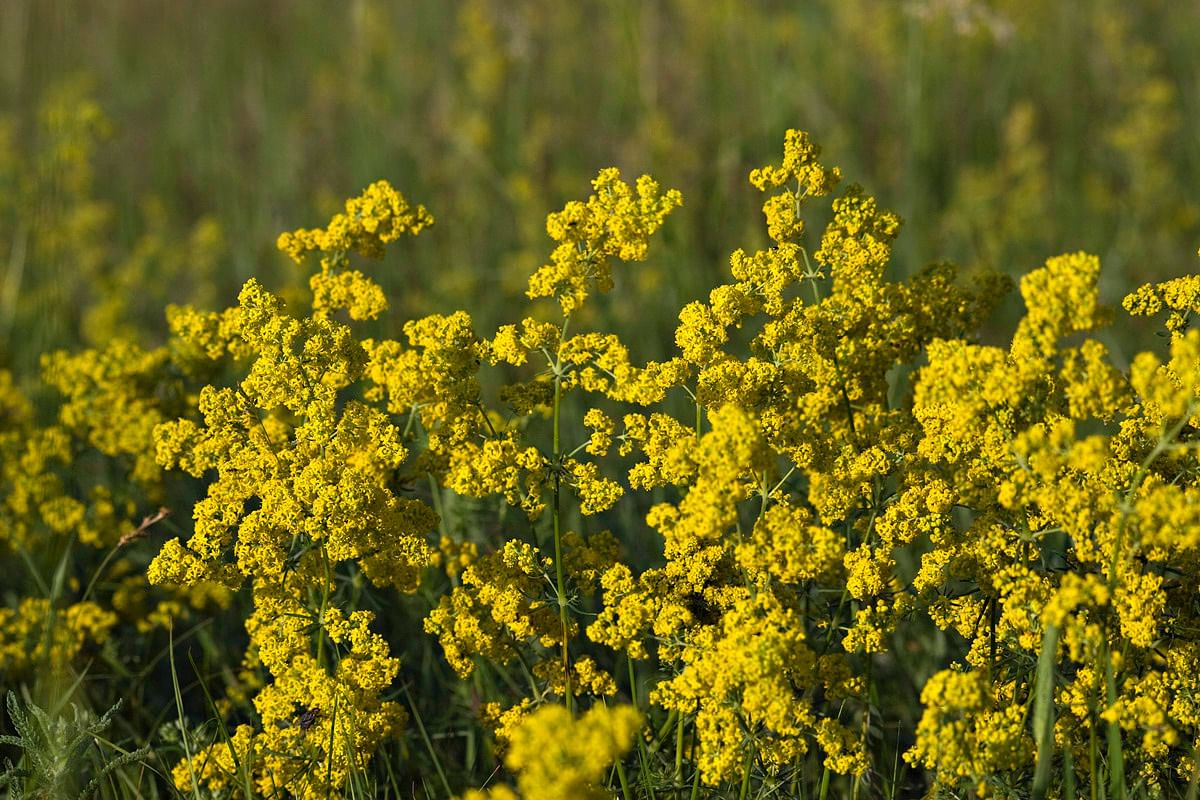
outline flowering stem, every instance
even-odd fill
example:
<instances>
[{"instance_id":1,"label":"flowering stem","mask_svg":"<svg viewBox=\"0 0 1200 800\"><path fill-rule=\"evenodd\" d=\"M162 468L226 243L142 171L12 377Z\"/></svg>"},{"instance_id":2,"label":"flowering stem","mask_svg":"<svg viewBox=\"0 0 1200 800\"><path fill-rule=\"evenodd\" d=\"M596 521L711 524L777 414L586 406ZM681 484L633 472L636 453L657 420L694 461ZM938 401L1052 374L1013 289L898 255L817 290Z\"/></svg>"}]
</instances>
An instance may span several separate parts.
<instances>
[{"instance_id":1,"label":"flowering stem","mask_svg":"<svg viewBox=\"0 0 1200 800\"><path fill-rule=\"evenodd\" d=\"M553 427L552 439L553 471L553 505L552 512L555 555L556 587L562 633L562 658L565 686L564 702L569 711L573 707L573 695L571 683L568 634L569 630L568 607L564 575L560 504L561 484L561 463L560 419L562 367L560 353L569 323L569 316L564 319L559 338L554 367Z\"/></svg>"}]
</instances>

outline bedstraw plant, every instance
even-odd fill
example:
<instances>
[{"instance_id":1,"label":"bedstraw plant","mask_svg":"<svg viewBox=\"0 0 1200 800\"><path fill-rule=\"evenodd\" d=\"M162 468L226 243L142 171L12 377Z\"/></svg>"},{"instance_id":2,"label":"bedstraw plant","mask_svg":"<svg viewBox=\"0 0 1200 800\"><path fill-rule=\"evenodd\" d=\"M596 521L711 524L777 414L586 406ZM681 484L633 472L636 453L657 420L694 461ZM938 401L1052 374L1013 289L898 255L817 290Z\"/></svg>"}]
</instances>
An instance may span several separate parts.
<instances>
[{"instance_id":1,"label":"bedstraw plant","mask_svg":"<svg viewBox=\"0 0 1200 800\"><path fill-rule=\"evenodd\" d=\"M765 247L730 255L727 281L680 309L673 357L642 362L636 344L600 327L596 303L636 303L623 284L684 198L645 175L630 185L615 168L600 170L587 197L548 215L549 257L528 279L529 308L495 330L479 331L464 309L391 324L386 296L367 263L434 223L431 214L384 182L372 184L323 227L282 234L277 246L311 276L307 300L286 299L251 279L229 309L169 308L170 341L150 351L117 340L103 349L45 357L45 379L62 397L55 422L41 426L16 384L0 376L0 547L63 577L0 611L0 671L20 683L45 663L68 675L103 647L117 664L131 641L203 619L235 620L245 634L208 642L218 664L178 692L179 736L156 757L169 789L190 797L347 797L377 795L541 800L600 797L1180 797L1195 792L1200 721L1200 515L1200 333L1189 326L1200 305L1200 277L1140 287L1123 300L1124 314L1164 318L1164 350L1114 360L1101 337L1119 312L1098 301L1099 259L1081 252L1052 257L1019 281L1025 312L1007 343L982 343L980 332L1011 281L937 262L901 281L886 274L902 220L822 160L807 133L789 130L780 162L751 171L749 184L764 195Z\"/></svg>"}]
</instances>

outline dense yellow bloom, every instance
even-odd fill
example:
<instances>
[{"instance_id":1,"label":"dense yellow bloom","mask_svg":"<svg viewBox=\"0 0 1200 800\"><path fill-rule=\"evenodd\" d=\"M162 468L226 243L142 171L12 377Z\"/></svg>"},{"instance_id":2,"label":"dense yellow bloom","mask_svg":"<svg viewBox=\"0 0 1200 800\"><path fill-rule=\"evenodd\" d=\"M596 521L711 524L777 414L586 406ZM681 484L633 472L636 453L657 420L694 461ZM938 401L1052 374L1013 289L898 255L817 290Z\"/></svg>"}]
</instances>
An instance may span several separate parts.
<instances>
[{"instance_id":1,"label":"dense yellow bloom","mask_svg":"<svg viewBox=\"0 0 1200 800\"><path fill-rule=\"evenodd\" d=\"M550 648L561 644L563 635L555 599L547 594L554 568L553 559L544 556L532 545L511 539L499 551L476 558L462 573L461 584L440 600L425 621L426 631L437 635L449 663L464 678L475 670L475 657L483 656L499 664L506 664L518 658L530 647ZM595 591L599 575L612 566L616 553L616 542L607 531L585 538L569 531L564 537L564 567L580 594L590 595Z\"/></svg>"},{"instance_id":2,"label":"dense yellow bloom","mask_svg":"<svg viewBox=\"0 0 1200 800\"><path fill-rule=\"evenodd\" d=\"M815 711L804 698L804 689L820 682L816 656L805 643L798 618L763 594L754 599L744 597L725 614L719 629L707 628L682 651L683 670L678 676L657 686L652 694L653 701L686 714L694 711L700 743L698 765L706 783L711 785L734 777L743 763L747 746L757 746L758 755L769 764L782 767L807 750L806 736L819 730L817 737L827 752L826 765L840 772L859 772L867 767L861 744L841 735L832 719L819 721ZM743 728L761 734L747 741ZM842 759L847 749L855 755Z\"/></svg>"},{"instance_id":3,"label":"dense yellow bloom","mask_svg":"<svg viewBox=\"0 0 1200 800\"><path fill-rule=\"evenodd\" d=\"M410 456L401 431L386 412L343 393L367 377L381 388L370 399L387 399L407 411L430 395L412 397L395 362L405 356L399 348L360 343L348 327L333 320L332 311L345 307L353 320L374 317L386 306L377 286L344 264L349 251L373 258L404 232L415 233L431 221L423 208L413 209L387 185L379 182L354 201L324 229L284 234L279 244L298 261L310 249L323 252L321 274L314 278L313 313L300 318L286 314L282 301L251 279L242 289L237 307L216 315L178 309L172 318L182 358L219 358L229 354L250 362L235 388L204 387L198 395L199 420L184 418L158 425L154 433L158 463L200 476L215 471L205 498L194 505L192 537L167 541L149 568L151 582L187 588L214 583L233 589L249 581L256 609L245 622L251 640L245 663L271 676L252 699L260 725L238 727L234 747L245 747L236 766L228 745L217 741L174 768L178 788L187 790L195 778L214 791L250 781L261 794L284 788L295 797L329 797L341 790L351 772L363 769L378 745L403 727L405 712L381 695L393 685L400 665L383 638L369 629L373 613L340 608L338 574L348 563L374 585L412 592L436 557L427 537L439 520L423 502L399 496L392 478ZM433 318L408 326L411 344L430 350L470 327ZM451 385L438 390L446 403L463 401Z\"/></svg>"},{"instance_id":4,"label":"dense yellow bloom","mask_svg":"<svg viewBox=\"0 0 1200 800\"><path fill-rule=\"evenodd\" d=\"M905 756L909 760L949 774L967 778L981 784L985 779L1030 764L1034 753L1032 739L1025 729L1023 709L1018 705L1003 702L995 696L982 673L944 670L931 677L922 691L922 701L927 707L917 729L917 745Z\"/></svg>"},{"instance_id":5,"label":"dense yellow bloom","mask_svg":"<svg viewBox=\"0 0 1200 800\"><path fill-rule=\"evenodd\" d=\"M280 235L277 246L299 263L308 252L318 251L335 260L344 257L351 252L370 258L381 258L386 246L406 233L414 235L433 223L433 218L422 205L413 206L386 181L378 181L365 189L361 195L346 202L344 212L335 215L324 229L302 229Z\"/></svg>"},{"instance_id":6,"label":"dense yellow bloom","mask_svg":"<svg viewBox=\"0 0 1200 800\"><path fill-rule=\"evenodd\" d=\"M763 209L770 237L780 243L799 237L804 232L804 224L798 213L806 197L817 197L829 194L840 180L841 174L838 168L826 169L816 160L820 154L820 147L811 141L807 132L790 129L785 134L783 163L779 166L766 166L752 170L749 177L750 183L761 191L786 185L795 180L796 189L772 196L764 204Z\"/></svg>"},{"instance_id":7,"label":"dense yellow bloom","mask_svg":"<svg viewBox=\"0 0 1200 800\"><path fill-rule=\"evenodd\" d=\"M484 792L470 791L459 800L561 800L566 797L584 800L606 800L612 795L597 785L615 760L621 757L631 746L642 725L642 719L637 710L627 706L608 707L596 705L577 719L563 706L546 705L525 717L512 732L510 745L504 761L507 768L516 773L518 794L503 786Z\"/></svg>"},{"instance_id":8,"label":"dense yellow bloom","mask_svg":"<svg viewBox=\"0 0 1200 800\"><path fill-rule=\"evenodd\" d=\"M661 193L658 184L648 176L641 176L633 188L623 181L617 168L608 168L600 172L592 183L594 192L586 202L571 201L561 211L548 215L546 228L548 235L557 243L549 263L541 267L530 279L527 293L530 298L553 297L559 300L564 314L569 315L580 307L593 291L606 292L613 287L610 258L625 261L645 260L649 237L658 230L666 216L683 202L677 189Z\"/></svg>"},{"instance_id":9,"label":"dense yellow bloom","mask_svg":"<svg viewBox=\"0 0 1200 800\"><path fill-rule=\"evenodd\" d=\"M529 640L535 640L544 646L552 646L562 638L557 611L544 597L547 571L551 568L551 560L541 556L533 546L510 540L501 551L481 557L465 570L462 576L462 585L443 598L425 621L426 631L438 635L447 659L461 677L469 676L475 667L473 656L484 656L504 665L517 657L522 644Z\"/></svg>"}]
</instances>

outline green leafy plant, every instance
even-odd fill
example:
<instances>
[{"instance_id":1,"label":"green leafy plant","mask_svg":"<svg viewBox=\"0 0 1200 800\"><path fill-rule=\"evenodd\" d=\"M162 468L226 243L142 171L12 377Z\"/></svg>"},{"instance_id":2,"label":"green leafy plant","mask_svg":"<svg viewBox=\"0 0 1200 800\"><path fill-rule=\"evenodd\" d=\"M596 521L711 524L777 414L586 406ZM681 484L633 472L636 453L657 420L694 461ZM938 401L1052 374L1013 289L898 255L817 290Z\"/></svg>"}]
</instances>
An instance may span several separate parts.
<instances>
[{"instance_id":1,"label":"green leafy plant","mask_svg":"<svg viewBox=\"0 0 1200 800\"><path fill-rule=\"evenodd\" d=\"M0 735L0 744L17 747L23 754L17 765L6 759L0 778L0 789L5 789L12 800L75 798L82 800L94 796L104 779L117 769L145 758L151 752L148 747L120 752L108 761L88 753L94 745L102 755L101 733L107 729L121 706L120 700L100 716L72 704L72 715L55 717L31 701L21 702L15 692L9 692L6 701L9 716L17 735Z\"/></svg>"}]
</instances>

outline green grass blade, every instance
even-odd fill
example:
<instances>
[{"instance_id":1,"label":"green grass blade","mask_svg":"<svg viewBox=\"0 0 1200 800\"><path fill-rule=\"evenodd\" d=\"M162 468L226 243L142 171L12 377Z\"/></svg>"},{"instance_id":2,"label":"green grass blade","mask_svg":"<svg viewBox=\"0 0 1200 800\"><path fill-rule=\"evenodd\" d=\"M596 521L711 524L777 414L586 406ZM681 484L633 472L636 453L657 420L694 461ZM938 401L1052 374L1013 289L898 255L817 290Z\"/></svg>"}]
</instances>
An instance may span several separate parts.
<instances>
[{"instance_id":1,"label":"green grass blade","mask_svg":"<svg viewBox=\"0 0 1200 800\"><path fill-rule=\"evenodd\" d=\"M198 782L193 766L192 755L184 713L182 698L174 654L173 624L168 624L168 652L172 686L181 738L188 766L188 770L193 792L193 797L200 797Z\"/></svg>"},{"instance_id":2,"label":"green grass blade","mask_svg":"<svg viewBox=\"0 0 1200 800\"><path fill-rule=\"evenodd\" d=\"M1054 694L1056 683L1055 669L1059 628L1052 624L1046 626L1037 667L1033 719L1034 738L1037 746L1037 758L1032 791L1033 800L1044 800L1049 788L1054 757L1054 727L1055 717Z\"/></svg>"}]
</instances>

